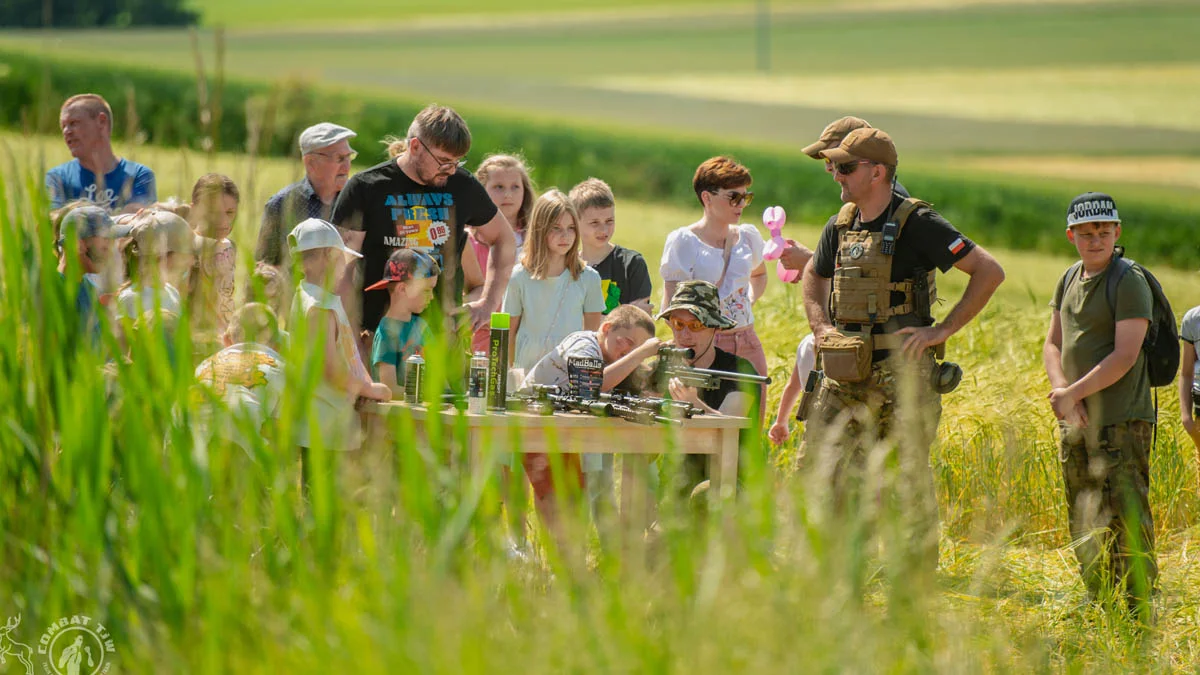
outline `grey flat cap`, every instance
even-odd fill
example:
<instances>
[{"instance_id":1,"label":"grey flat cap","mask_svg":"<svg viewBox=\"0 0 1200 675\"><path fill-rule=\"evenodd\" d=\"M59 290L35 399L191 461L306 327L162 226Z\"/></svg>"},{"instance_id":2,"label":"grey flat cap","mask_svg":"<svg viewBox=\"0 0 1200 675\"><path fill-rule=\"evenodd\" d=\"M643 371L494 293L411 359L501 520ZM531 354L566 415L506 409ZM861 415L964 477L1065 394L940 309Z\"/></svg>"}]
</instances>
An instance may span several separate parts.
<instances>
[{"instance_id":1,"label":"grey flat cap","mask_svg":"<svg viewBox=\"0 0 1200 675\"><path fill-rule=\"evenodd\" d=\"M311 152L334 144L342 140L356 137L356 132L342 126L327 122L323 122L306 128L299 136L299 146L302 154L307 154Z\"/></svg>"}]
</instances>

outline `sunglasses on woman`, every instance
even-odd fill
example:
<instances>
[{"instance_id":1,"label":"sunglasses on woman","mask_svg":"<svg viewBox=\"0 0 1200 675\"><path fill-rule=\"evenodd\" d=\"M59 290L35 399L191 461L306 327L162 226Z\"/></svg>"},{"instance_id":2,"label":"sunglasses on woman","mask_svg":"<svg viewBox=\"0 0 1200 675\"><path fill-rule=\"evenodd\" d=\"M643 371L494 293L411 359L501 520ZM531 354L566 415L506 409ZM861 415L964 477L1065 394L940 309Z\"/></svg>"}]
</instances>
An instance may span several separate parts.
<instances>
[{"instance_id":1,"label":"sunglasses on woman","mask_svg":"<svg viewBox=\"0 0 1200 675\"><path fill-rule=\"evenodd\" d=\"M749 206L753 200L754 193L750 191L742 192L732 191L722 196L719 190L711 190L710 192L715 195L727 197L731 206L735 208L742 206Z\"/></svg>"}]
</instances>

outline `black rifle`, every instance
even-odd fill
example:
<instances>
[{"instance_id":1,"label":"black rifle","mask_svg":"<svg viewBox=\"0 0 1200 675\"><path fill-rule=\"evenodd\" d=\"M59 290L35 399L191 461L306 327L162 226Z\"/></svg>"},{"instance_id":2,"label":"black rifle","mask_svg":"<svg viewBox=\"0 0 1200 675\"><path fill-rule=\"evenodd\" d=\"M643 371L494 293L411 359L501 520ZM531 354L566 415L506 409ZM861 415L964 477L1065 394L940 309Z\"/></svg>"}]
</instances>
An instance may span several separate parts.
<instances>
[{"instance_id":1,"label":"black rifle","mask_svg":"<svg viewBox=\"0 0 1200 675\"><path fill-rule=\"evenodd\" d=\"M650 379L651 390L662 392L667 390L670 379L678 379L686 386L701 389L719 389L721 380L729 380L745 384L768 385L771 381L770 377L692 367L689 363L695 357L692 349L661 346L658 352L658 359Z\"/></svg>"},{"instance_id":2,"label":"black rifle","mask_svg":"<svg viewBox=\"0 0 1200 675\"><path fill-rule=\"evenodd\" d=\"M601 393L601 400L606 401L615 405L640 410L648 410L655 414L673 419L688 418L705 413L704 410L684 401L660 398L639 397L623 392Z\"/></svg>"},{"instance_id":3,"label":"black rifle","mask_svg":"<svg viewBox=\"0 0 1200 675\"><path fill-rule=\"evenodd\" d=\"M560 394L560 388L554 385L540 385L536 384L508 399L507 405L509 409L521 410L544 415L550 415L557 411L578 412L600 417L609 417L614 416L612 405L601 401L586 400Z\"/></svg>"},{"instance_id":4,"label":"black rifle","mask_svg":"<svg viewBox=\"0 0 1200 675\"><path fill-rule=\"evenodd\" d=\"M629 405L615 403L610 400L587 400L576 397L561 395L559 387L552 385L534 385L517 395L508 399L508 408L512 410L524 410L535 414L550 415L557 411L570 412L578 412L599 417L616 417L642 424L663 423L677 425L682 423L678 420L667 417L647 408L636 408Z\"/></svg>"}]
</instances>

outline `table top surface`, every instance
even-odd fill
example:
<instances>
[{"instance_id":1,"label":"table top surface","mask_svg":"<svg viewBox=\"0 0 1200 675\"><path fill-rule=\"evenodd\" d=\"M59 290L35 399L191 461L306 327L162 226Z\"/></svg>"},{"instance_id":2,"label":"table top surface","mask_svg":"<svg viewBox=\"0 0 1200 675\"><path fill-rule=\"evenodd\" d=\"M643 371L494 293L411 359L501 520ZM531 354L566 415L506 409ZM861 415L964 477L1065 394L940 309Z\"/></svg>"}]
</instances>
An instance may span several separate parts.
<instances>
[{"instance_id":1,"label":"table top surface","mask_svg":"<svg viewBox=\"0 0 1200 675\"><path fill-rule=\"evenodd\" d=\"M552 415L542 415L521 411L508 411L502 414L473 414L450 407L446 407L436 412L444 418L453 419L461 415L470 427L506 427L510 426L570 428L614 428L627 427L631 429L668 429L675 425L658 424L641 424L615 417L602 417L572 412L556 412ZM750 418L715 415L698 415L683 421L680 429L739 429L751 427ZM413 406L401 401L370 404L366 407L367 411L385 415L400 414L405 410L416 420L424 420L430 412L425 406Z\"/></svg>"}]
</instances>

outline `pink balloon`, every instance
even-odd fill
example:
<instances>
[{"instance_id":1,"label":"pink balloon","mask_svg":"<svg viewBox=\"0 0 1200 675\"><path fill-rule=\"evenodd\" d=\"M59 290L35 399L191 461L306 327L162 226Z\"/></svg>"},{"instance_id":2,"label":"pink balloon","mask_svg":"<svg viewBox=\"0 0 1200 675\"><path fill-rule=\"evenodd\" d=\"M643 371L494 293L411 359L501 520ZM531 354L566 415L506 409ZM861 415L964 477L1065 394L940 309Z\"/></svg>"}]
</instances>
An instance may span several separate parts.
<instances>
[{"instance_id":1,"label":"pink balloon","mask_svg":"<svg viewBox=\"0 0 1200 675\"><path fill-rule=\"evenodd\" d=\"M764 210L763 217L763 223L769 230L771 234L771 240L765 244L763 256L764 260L774 260L779 258L787 245L781 234L782 229L786 221L786 214L782 206L771 206Z\"/></svg>"},{"instance_id":2,"label":"pink balloon","mask_svg":"<svg viewBox=\"0 0 1200 675\"><path fill-rule=\"evenodd\" d=\"M786 268L781 261L777 261L776 272L778 278L782 281L788 283L792 283L797 280L800 274L800 270L794 270Z\"/></svg>"}]
</instances>

